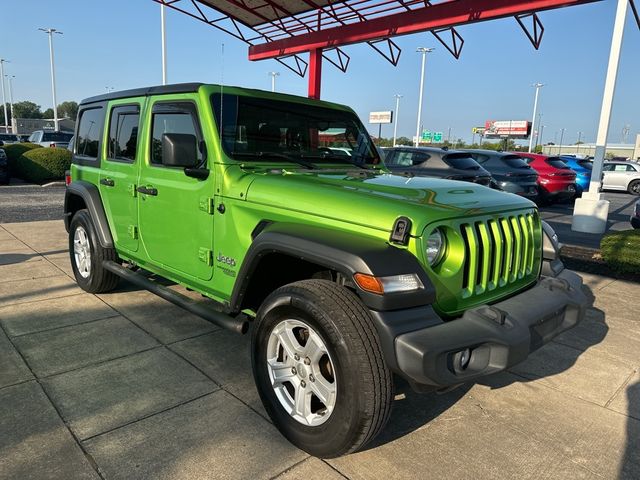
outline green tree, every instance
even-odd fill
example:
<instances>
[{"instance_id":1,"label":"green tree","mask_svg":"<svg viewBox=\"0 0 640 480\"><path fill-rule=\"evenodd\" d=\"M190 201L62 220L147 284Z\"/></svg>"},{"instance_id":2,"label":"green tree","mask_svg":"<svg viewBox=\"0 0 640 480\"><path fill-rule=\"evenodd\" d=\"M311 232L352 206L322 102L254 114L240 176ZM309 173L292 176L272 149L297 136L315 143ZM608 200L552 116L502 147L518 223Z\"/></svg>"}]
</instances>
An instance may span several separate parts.
<instances>
[{"instance_id":1,"label":"green tree","mask_svg":"<svg viewBox=\"0 0 640 480\"><path fill-rule=\"evenodd\" d=\"M60 118L69 118L75 120L77 116L78 110L78 103L74 101L65 101L58 105L58 114Z\"/></svg>"},{"instance_id":2,"label":"green tree","mask_svg":"<svg viewBox=\"0 0 640 480\"><path fill-rule=\"evenodd\" d=\"M414 144L413 143L410 138L402 136L396 139L396 145L410 146Z\"/></svg>"},{"instance_id":3,"label":"green tree","mask_svg":"<svg viewBox=\"0 0 640 480\"><path fill-rule=\"evenodd\" d=\"M53 118L54 117L54 113L52 108L49 108L42 112L42 118L49 119Z\"/></svg>"},{"instance_id":4,"label":"green tree","mask_svg":"<svg viewBox=\"0 0 640 480\"><path fill-rule=\"evenodd\" d=\"M40 109L40 106L30 101L23 101L14 103L14 114L16 118L42 118L42 113Z\"/></svg>"}]
</instances>

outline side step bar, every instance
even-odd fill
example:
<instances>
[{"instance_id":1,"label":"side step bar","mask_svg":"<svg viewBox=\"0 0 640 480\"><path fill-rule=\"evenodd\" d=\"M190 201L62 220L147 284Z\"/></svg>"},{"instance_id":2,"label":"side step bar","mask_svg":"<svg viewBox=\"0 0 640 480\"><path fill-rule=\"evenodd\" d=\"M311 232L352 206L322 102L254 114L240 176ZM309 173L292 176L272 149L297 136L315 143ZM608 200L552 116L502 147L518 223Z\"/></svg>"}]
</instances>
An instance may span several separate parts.
<instances>
[{"instance_id":1,"label":"side step bar","mask_svg":"<svg viewBox=\"0 0 640 480\"><path fill-rule=\"evenodd\" d=\"M142 275L124 267L113 261L103 261L103 267L109 271L134 284L145 289L166 300L216 325L238 333L243 334L248 331L249 324L245 315L241 314L235 318L202 305L192 299L181 294L169 288L154 282Z\"/></svg>"}]
</instances>

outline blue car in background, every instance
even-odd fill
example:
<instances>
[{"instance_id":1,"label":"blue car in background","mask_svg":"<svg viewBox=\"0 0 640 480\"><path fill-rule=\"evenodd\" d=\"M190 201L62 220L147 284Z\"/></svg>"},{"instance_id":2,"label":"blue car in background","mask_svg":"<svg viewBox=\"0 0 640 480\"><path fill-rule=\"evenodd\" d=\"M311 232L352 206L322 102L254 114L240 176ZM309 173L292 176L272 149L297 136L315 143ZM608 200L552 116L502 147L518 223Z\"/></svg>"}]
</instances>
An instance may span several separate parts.
<instances>
[{"instance_id":1,"label":"blue car in background","mask_svg":"<svg viewBox=\"0 0 640 480\"><path fill-rule=\"evenodd\" d=\"M572 156L564 155L560 156L561 160L572 170L576 173L576 177L575 182L577 186L577 195L579 196L583 191L588 190L592 171L592 161L588 159Z\"/></svg>"}]
</instances>

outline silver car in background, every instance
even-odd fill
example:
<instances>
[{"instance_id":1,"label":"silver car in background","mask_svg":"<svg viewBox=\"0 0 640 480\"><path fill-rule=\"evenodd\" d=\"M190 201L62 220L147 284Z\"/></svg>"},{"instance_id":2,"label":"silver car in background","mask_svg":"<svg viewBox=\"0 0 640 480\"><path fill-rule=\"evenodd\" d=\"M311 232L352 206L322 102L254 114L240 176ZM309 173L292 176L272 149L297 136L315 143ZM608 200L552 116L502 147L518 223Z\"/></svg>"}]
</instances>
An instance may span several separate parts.
<instances>
[{"instance_id":1,"label":"silver car in background","mask_svg":"<svg viewBox=\"0 0 640 480\"><path fill-rule=\"evenodd\" d=\"M640 164L634 162L622 161L609 161L604 163L603 168L602 190L609 190L627 191L634 195L640 195Z\"/></svg>"},{"instance_id":2,"label":"silver car in background","mask_svg":"<svg viewBox=\"0 0 640 480\"><path fill-rule=\"evenodd\" d=\"M44 147L52 147L67 148L70 140L73 136L73 133L67 132L48 130L35 130L30 136L28 140L31 143L38 144Z\"/></svg>"}]
</instances>

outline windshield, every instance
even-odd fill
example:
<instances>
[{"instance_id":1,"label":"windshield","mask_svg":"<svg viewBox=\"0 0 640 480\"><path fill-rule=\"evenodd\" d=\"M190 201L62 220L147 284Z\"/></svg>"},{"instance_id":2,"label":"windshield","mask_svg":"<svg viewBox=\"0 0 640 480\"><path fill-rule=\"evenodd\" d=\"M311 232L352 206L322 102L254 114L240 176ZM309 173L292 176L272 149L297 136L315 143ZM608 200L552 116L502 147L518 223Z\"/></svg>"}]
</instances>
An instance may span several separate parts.
<instances>
[{"instance_id":1,"label":"windshield","mask_svg":"<svg viewBox=\"0 0 640 480\"><path fill-rule=\"evenodd\" d=\"M501 157L503 163L512 168L526 168L530 169L531 168L524 159L516 155L505 155Z\"/></svg>"},{"instance_id":2,"label":"windshield","mask_svg":"<svg viewBox=\"0 0 640 480\"><path fill-rule=\"evenodd\" d=\"M51 141L64 142L68 142L74 134L69 133L55 132L44 132L42 140L44 142Z\"/></svg>"},{"instance_id":3,"label":"windshield","mask_svg":"<svg viewBox=\"0 0 640 480\"><path fill-rule=\"evenodd\" d=\"M443 157L444 162L454 168L464 170L476 170L480 168L479 164L467 153L451 153L453 154L448 154Z\"/></svg>"},{"instance_id":4,"label":"windshield","mask_svg":"<svg viewBox=\"0 0 640 480\"><path fill-rule=\"evenodd\" d=\"M305 159L313 164L326 163L380 164L380 158L365 128L356 116L350 112L319 106L307 105L286 101L225 94L213 94L211 100L217 123L220 127L223 149L229 157L243 161L290 160L299 163L299 159Z\"/></svg>"},{"instance_id":5,"label":"windshield","mask_svg":"<svg viewBox=\"0 0 640 480\"><path fill-rule=\"evenodd\" d=\"M556 157L551 157L546 160L547 164L554 167L558 169L570 170L570 169L560 158Z\"/></svg>"},{"instance_id":6,"label":"windshield","mask_svg":"<svg viewBox=\"0 0 640 480\"><path fill-rule=\"evenodd\" d=\"M593 166L592 162L588 160L581 160L577 163L582 167L589 170L592 170Z\"/></svg>"}]
</instances>

